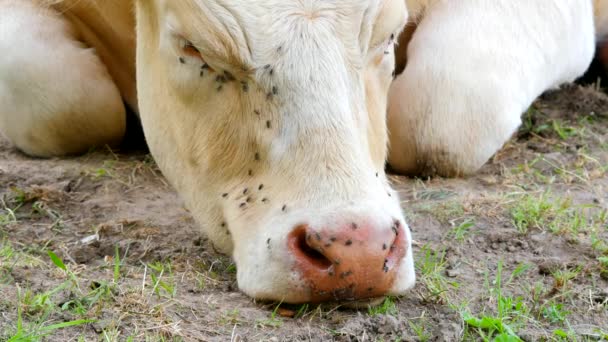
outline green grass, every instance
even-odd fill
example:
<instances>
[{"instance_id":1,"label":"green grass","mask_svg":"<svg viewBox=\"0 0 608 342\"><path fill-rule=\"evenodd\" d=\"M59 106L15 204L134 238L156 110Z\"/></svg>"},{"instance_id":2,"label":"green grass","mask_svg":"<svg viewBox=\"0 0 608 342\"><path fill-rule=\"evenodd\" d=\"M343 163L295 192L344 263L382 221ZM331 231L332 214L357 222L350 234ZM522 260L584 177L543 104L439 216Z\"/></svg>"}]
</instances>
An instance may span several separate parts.
<instances>
[{"instance_id":1,"label":"green grass","mask_svg":"<svg viewBox=\"0 0 608 342\"><path fill-rule=\"evenodd\" d=\"M523 297L512 297L504 293L504 287L512 283L518 278L526 272L527 268L525 265L518 266L511 275L508 281L503 284L503 264L501 260L498 264L495 277L492 284L487 280L488 291L496 306L490 310L476 314L471 313L467 308L462 309L461 315L466 325L465 336L473 337L476 336L485 341L522 341L517 333L518 329L531 321L530 311Z\"/></svg>"},{"instance_id":2,"label":"green grass","mask_svg":"<svg viewBox=\"0 0 608 342\"><path fill-rule=\"evenodd\" d=\"M46 189L35 187L24 189L16 187L11 187L9 192L4 194L0 199L0 228L16 223L22 219L27 219L38 220L42 218L46 218L52 221L50 228L54 230L62 229L64 225L62 214L58 211L52 208L49 204L49 195Z\"/></svg>"},{"instance_id":3,"label":"green grass","mask_svg":"<svg viewBox=\"0 0 608 342\"><path fill-rule=\"evenodd\" d=\"M51 224L50 229L55 230L55 229L59 230L63 228L64 224L62 216L60 212L49 207L48 204L42 201L35 201L32 205L32 216L36 215L50 219L53 223Z\"/></svg>"},{"instance_id":4,"label":"green grass","mask_svg":"<svg viewBox=\"0 0 608 342\"><path fill-rule=\"evenodd\" d=\"M553 290L556 292L560 292L565 290L569 288L571 281L575 279L580 275L583 268L579 266L573 269L557 270L551 272L551 275L554 279L554 286Z\"/></svg>"},{"instance_id":5,"label":"green grass","mask_svg":"<svg viewBox=\"0 0 608 342\"><path fill-rule=\"evenodd\" d=\"M241 320L240 317L240 312L239 310L235 308L236 309L229 310L223 313L220 318L218 322L219 324L224 325L231 325L229 326L239 325L245 323L245 321Z\"/></svg>"},{"instance_id":6,"label":"green grass","mask_svg":"<svg viewBox=\"0 0 608 342\"><path fill-rule=\"evenodd\" d=\"M599 271L600 277L602 277L604 279L608 279L608 256L600 256L602 257L597 257L597 261L599 262Z\"/></svg>"},{"instance_id":7,"label":"green grass","mask_svg":"<svg viewBox=\"0 0 608 342\"><path fill-rule=\"evenodd\" d=\"M303 317L308 313L310 309L310 305L308 304L303 304L299 306L294 317L294 318L298 319Z\"/></svg>"},{"instance_id":8,"label":"green grass","mask_svg":"<svg viewBox=\"0 0 608 342\"><path fill-rule=\"evenodd\" d=\"M159 297L174 298L177 292L177 289L173 275L171 264L167 262L155 262L147 265L150 270L149 274L151 279L152 285L152 293L156 294Z\"/></svg>"},{"instance_id":9,"label":"green grass","mask_svg":"<svg viewBox=\"0 0 608 342\"><path fill-rule=\"evenodd\" d=\"M475 220L471 218L467 218L461 223L456 226L449 232L448 237L454 239L459 242L464 242L465 238L469 236L471 228L475 227Z\"/></svg>"},{"instance_id":10,"label":"green grass","mask_svg":"<svg viewBox=\"0 0 608 342\"><path fill-rule=\"evenodd\" d=\"M90 173L91 177L95 180L98 180L104 178L114 178L115 176L114 170L116 162L116 160L106 160L101 167L91 170Z\"/></svg>"},{"instance_id":11,"label":"green grass","mask_svg":"<svg viewBox=\"0 0 608 342\"><path fill-rule=\"evenodd\" d=\"M17 217L15 213L16 208L11 208L8 206L3 198L0 198L0 228L7 226L11 224L17 223Z\"/></svg>"},{"instance_id":12,"label":"green grass","mask_svg":"<svg viewBox=\"0 0 608 342\"><path fill-rule=\"evenodd\" d=\"M522 199L518 200L516 205L511 210L511 216L514 225L520 233L525 234L529 232L529 230L535 228L543 230L552 213L553 208L553 204L547 201L545 193L539 197L535 197L530 195L525 195Z\"/></svg>"},{"instance_id":13,"label":"green grass","mask_svg":"<svg viewBox=\"0 0 608 342\"><path fill-rule=\"evenodd\" d=\"M547 117L547 115L533 106L532 105L522 117L522 125L519 130L519 136L536 135L543 137L550 138L554 137L564 141L568 140L574 137L585 137L585 126L594 120L588 115L583 115L576 125L561 119L551 119Z\"/></svg>"},{"instance_id":14,"label":"green grass","mask_svg":"<svg viewBox=\"0 0 608 342\"><path fill-rule=\"evenodd\" d=\"M584 134L580 131L585 129L583 128L575 127L567 124L561 120L551 120L551 126L553 130L561 140L567 140L572 137Z\"/></svg>"},{"instance_id":15,"label":"green grass","mask_svg":"<svg viewBox=\"0 0 608 342\"><path fill-rule=\"evenodd\" d=\"M410 320L408 323L410 327L420 342L425 342L430 341L432 337L433 337L431 333L428 332L427 327L428 329L428 324L425 320L421 319L420 318L420 322L414 322L414 320Z\"/></svg>"},{"instance_id":16,"label":"green grass","mask_svg":"<svg viewBox=\"0 0 608 342\"><path fill-rule=\"evenodd\" d=\"M36 256L15 248L7 239L4 238L0 240L0 284L8 284L12 282L11 271L16 267L31 267L33 268L38 267L44 263Z\"/></svg>"},{"instance_id":17,"label":"green grass","mask_svg":"<svg viewBox=\"0 0 608 342\"><path fill-rule=\"evenodd\" d=\"M21 288L17 286L18 299L17 304L17 323L13 334L7 338L7 341L16 342L36 341L59 330L72 327L84 325L94 321L83 318L50 324L51 316L60 310L65 311L70 309L69 302L63 304L60 309L54 298L59 293L66 290L70 291L75 289L79 290L75 276L55 253L48 251L48 255L53 264L63 272L69 278L65 281L52 289L41 293L37 293L27 290L22 294ZM29 324L24 322L24 315L27 315Z\"/></svg>"},{"instance_id":18,"label":"green grass","mask_svg":"<svg viewBox=\"0 0 608 342\"><path fill-rule=\"evenodd\" d=\"M458 282L450 281L445 277L446 266L445 251L434 251L428 246L424 246L421 250L415 262L417 271L419 275L420 283L425 287L425 300L438 303L450 303L450 291L459 287Z\"/></svg>"},{"instance_id":19,"label":"green grass","mask_svg":"<svg viewBox=\"0 0 608 342\"><path fill-rule=\"evenodd\" d=\"M397 306L393 297L387 296L384 300L380 305L371 307L371 305L368 309L368 314L372 316L378 315L380 314L389 315L393 315L393 316L398 314L398 311Z\"/></svg>"},{"instance_id":20,"label":"green grass","mask_svg":"<svg viewBox=\"0 0 608 342\"><path fill-rule=\"evenodd\" d=\"M510 216L514 226L521 234L527 234L530 230L547 231L557 234L568 234L575 236L582 232L590 232L605 224L606 224L606 216L600 210L599 215L593 215L593 210L597 211L599 208L593 205L574 205L571 198L567 197L559 199L552 199L550 193L546 192L539 195L526 194L516 199L515 203L510 210Z\"/></svg>"},{"instance_id":21,"label":"green grass","mask_svg":"<svg viewBox=\"0 0 608 342\"><path fill-rule=\"evenodd\" d=\"M281 327L283 324L282 318L281 320L278 315L278 311L282 303L282 302L276 305L273 311L272 311L267 319L258 319L256 322L256 327L259 328L277 328Z\"/></svg>"},{"instance_id":22,"label":"green grass","mask_svg":"<svg viewBox=\"0 0 608 342\"><path fill-rule=\"evenodd\" d=\"M566 320L568 316L571 312L565 309L564 304L560 303L551 302L542 307L541 313L543 318L550 323L554 324L558 323L559 324L563 324Z\"/></svg>"},{"instance_id":23,"label":"green grass","mask_svg":"<svg viewBox=\"0 0 608 342\"><path fill-rule=\"evenodd\" d=\"M52 324L47 324L43 318L38 322L31 324L24 324L23 321L21 305L20 307L19 305L16 332L5 341L10 342L31 342L38 341L44 337L49 335L59 330L71 327L81 326L93 322L92 320L88 320L82 319ZM45 312L44 319L49 313Z\"/></svg>"}]
</instances>

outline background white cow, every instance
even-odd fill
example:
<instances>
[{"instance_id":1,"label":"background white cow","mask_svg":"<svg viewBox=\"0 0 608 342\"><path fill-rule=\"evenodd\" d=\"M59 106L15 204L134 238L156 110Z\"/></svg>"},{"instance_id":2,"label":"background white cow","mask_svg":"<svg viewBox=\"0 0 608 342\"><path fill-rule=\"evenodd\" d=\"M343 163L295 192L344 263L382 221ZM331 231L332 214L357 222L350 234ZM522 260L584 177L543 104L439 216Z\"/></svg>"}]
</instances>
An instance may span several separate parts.
<instances>
[{"instance_id":1,"label":"background white cow","mask_svg":"<svg viewBox=\"0 0 608 342\"><path fill-rule=\"evenodd\" d=\"M391 133L389 163L399 173L453 176L471 174L480 168L512 135L521 123L521 115L541 93L575 79L585 73L593 57L596 41L607 33L608 1L540 1L528 2L470 0L466 1L407 1L413 18L412 28L402 43L407 47L407 66L391 88L388 125Z\"/></svg>"}]
</instances>

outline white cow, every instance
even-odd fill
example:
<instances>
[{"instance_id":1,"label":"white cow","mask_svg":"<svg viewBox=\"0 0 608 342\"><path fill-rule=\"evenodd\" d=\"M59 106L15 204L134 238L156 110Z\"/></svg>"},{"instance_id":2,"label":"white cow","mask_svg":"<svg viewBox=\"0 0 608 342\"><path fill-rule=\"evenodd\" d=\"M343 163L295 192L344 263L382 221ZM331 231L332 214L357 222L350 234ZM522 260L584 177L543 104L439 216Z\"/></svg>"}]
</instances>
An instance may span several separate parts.
<instances>
[{"instance_id":1,"label":"white cow","mask_svg":"<svg viewBox=\"0 0 608 342\"><path fill-rule=\"evenodd\" d=\"M532 1L494 0L406 0L417 27L407 47L407 67L393 84L390 93L388 124L390 132L389 164L402 174L435 174L454 176L474 173L509 139L521 123L520 116L542 92L574 80L585 72L593 57L596 41L608 32L608 0L536 0Z\"/></svg>"},{"instance_id":2,"label":"white cow","mask_svg":"<svg viewBox=\"0 0 608 342\"><path fill-rule=\"evenodd\" d=\"M394 69L393 43L409 17L404 0L0 0L0 131L26 154L44 157L80 153L94 145L119 143L125 133L125 103L139 114L151 152L164 173L215 245L236 260L239 288L251 297L295 303L372 298L405 293L415 282L410 232L401 211L397 194L390 188L384 170L390 130L391 165L404 173L431 172L462 174L474 171L494 153L517 127L520 114L540 92L580 75L594 55L595 30L592 0L466 0L406 1L418 28L408 46L408 66L391 88L388 131L385 112ZM595 5L597 22L603 24L603 2Z\"/></svg>"}]
</instances>

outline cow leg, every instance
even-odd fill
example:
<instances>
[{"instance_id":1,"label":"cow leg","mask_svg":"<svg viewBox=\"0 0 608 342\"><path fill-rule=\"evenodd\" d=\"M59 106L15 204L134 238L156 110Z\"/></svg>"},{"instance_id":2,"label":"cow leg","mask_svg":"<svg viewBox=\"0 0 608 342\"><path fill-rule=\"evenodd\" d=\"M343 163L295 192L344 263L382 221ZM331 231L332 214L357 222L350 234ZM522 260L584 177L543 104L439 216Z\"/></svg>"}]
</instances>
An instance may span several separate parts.
<instances>
[{"instance_id":1,"label":"cow leg","mask_svg":"<svg viewBox=\"0 0 608 342\"><path fill-rule=\"evenodd\" d=\"M437 174L447 176L465 175L476 171L510 138L520 124L520 116L543 91L574 79L586 70L593 56L594 44L593 13L590 2L582 1L556 2L552 0L527 1L495 0L490 2L478 0L439 1L427 8L407 48L407 67L392 85L389 97L388 123L390 134L389 162L393 169L404 174Z\"/></svg>"},{"instance_id":2,"label":"cow leg","mask_svg":"<svg viewBox=\"0 0 608 342\"><path fill-rule=\"evenodd\" d=\"M17 148L32 156L46 157L86 152L90 147L120 142L125 132L125 109L119 92L103 64L95 52L78 41L68 21L55 11L36 5L36 1L16 0L0 0L0 98L0 130Z\"/></svg>"}]
</instances>

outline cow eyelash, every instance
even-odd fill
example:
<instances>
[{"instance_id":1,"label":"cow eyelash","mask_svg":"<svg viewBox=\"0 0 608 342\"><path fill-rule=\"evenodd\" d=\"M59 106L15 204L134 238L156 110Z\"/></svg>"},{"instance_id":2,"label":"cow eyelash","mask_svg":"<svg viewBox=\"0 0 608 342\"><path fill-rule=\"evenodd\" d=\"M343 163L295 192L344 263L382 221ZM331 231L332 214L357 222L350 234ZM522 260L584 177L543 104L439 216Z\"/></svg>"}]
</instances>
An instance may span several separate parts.
<instances>
[{"instance_id":1,"label":"cow eyelash","mask_svg":"<svg viewBox=\"0 0 608 342\"><path fill-rule=\"evenodd\" d=\"M380 43L379 44L375 44L372 48L373 51L382 52L386 55L390 54L390 49L394 47L397 43L396 39L396 35L395 33L391 33L389 37L384 40Z\"/></svg>"},{"instance_id":2,"label":"cow eyelash","mask_svg":"<svg viewBox=\"0 0 608 342\"><path fill-rule=\"evenodd\" d=\"M200 53L198 49L198 48L195 47L191 42L187 41L186 41L184 45L184 49L190 49Z\"/></svg>"},{"instance_id":3,"label":"cow eyelash","mask_svg":"<svg viewBox=\"0 0 608 342\"><path fill-rule=\"evenodd\" d=\"M192 57L199 58L203 61L203 58L199 49L190 41L182 38L180 42L180 46L183 53L188 56Z\"/></svg>"}]
</instances>

